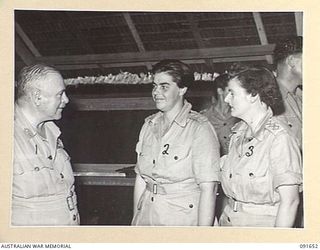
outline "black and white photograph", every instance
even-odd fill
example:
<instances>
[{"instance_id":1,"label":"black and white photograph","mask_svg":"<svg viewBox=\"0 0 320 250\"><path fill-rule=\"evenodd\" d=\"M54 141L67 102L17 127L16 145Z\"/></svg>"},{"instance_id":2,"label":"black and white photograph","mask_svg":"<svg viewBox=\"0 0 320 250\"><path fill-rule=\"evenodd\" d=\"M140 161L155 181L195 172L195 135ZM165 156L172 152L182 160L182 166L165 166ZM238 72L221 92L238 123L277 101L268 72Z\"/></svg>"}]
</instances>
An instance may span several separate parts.
<instances>
[{"instance_id":1,"label":"black and white photograph","mask_svg":"<svg viewBox=\"0 0 320 250\"><path fill-rule=\"evenodd\" d=\"M310 84L303 84L309 64L304 51L309 52L310 36L308 12L302 8L260 9L220 9L110 8L27 8L20 5L11 9L11 20L7 21L11 29L12 43L7 49L12 56L11 71L11 95L9 99L11 123L11 164L5 167L10 176L7 182L9 209L6 215L5 227L12 232L38 230L46 234L60 229L66 232L89 232L90 238L110 232L143 242L143 235L135 236L140 231L166 242L172 241L171 232L175 231L179 240L186 231L186 241L220 241L214 234L231 239L249 239L247 231L263 235L264 231L275 235L287 232L289 236L307 233L320 218L314 218L315 209L311 210L310 197L316 197L310 182L313 166L310 162L311 143L318 141L306 132L308 112L316 113L316 100L308 97ZM112 242L122 236L107 237L97 241ZM204 228L209 235L198 238ZM159 229L166 237L155 234Z\"/></svg>"},{"instance_id":2,"label":"black and white photograph","mask_svg":"<svg viewBox=\"0 0 320 250\"><path fill-rule=\"evenodd\" d=\"M113 225L142 226L223 226L246 227L303 227L302 122L302 88L303 12L138 12L15 10L15 70L16 76L14 118L14 151L11 224L15 226Z\"/></svg>"}]
</instances>

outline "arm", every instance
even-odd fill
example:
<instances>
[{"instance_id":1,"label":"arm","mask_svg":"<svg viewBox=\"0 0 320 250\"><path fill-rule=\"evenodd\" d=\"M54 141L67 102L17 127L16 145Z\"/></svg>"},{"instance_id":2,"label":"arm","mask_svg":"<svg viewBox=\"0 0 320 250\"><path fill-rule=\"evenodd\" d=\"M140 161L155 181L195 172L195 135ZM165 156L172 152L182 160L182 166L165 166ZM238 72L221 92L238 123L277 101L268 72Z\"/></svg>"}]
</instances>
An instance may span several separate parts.
<instances>
[{"instance_id":1,"label":"arm","mask_svg":"<svg viewBox=\"0 0 320 250\"><path fill-rule=\"evenodd\" d=\"M211 226L213 225L214 215L215 213L216 195L218 187L218 183L216 182L203 182L205 183L200 183L200 190L201 194L200 195L199 208L198 212L199 222L198 221L199 226Z\"/></svg>"},{"instance_id":2,"label":"arm","mask_svg":"<svg viewBox=\"0 0 320 250\"><path fill-rule=\"evenodd\" d=\"M134 190L134 197L133 202L134 206L133 208L134 214L136 214L138 203L141 196L144 190L146 185L144 180L143 179L140 175L141 174L137 174L136 176Z\"/></svg>"},{"instance_id":3,"label":"arm","mask_svg":"<svg viewBox=\"0 0 320 250\"><path fill-rule=\"evenodd\" d=\"M278 227L292 227L294 224L298 207L299 203L299 190L298 185L293 185L289 186L279 186L278 189L280 196L280 204L276 220L275 226Z\"/></svg>"}]
</instances>

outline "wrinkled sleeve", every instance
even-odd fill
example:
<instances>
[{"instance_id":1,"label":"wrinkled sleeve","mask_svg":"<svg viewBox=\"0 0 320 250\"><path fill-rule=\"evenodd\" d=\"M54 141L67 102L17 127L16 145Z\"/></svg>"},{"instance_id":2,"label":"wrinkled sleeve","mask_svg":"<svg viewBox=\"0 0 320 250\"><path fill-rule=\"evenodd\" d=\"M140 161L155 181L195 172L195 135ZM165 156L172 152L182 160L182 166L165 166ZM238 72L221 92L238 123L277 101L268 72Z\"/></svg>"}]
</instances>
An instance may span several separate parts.
<instances>
[{"instance_id":1,"label":"wrinkled sleeve","mask_svg":"<svg viewBox=\"0 0 320 250\"><path fill-rule=\"evenodd\" d=\"M220 158L220 148L218 139L216 133L214 129L209 122L205 122L200 124L195 132L192 146L193 172L195 176L195 179L198 184L205 182L219 181L219 177L220 165L219 166Z\"/></svg>"},{"instance_id":2,"label":"wrinkled sleeve","mask_svg":"<svg viewBox=\"0 0 320 250\"><path fill-rule=\"evenodd\" d=\"M270 153L271 163L271 172L273 176L273 186L274 190L280 186L287 185L299 185L299 190L302 191L302 162L301 155L298 144L289 134L285 133L281 133L276 136L273 142Z\"/></svg>"}]
</instances>

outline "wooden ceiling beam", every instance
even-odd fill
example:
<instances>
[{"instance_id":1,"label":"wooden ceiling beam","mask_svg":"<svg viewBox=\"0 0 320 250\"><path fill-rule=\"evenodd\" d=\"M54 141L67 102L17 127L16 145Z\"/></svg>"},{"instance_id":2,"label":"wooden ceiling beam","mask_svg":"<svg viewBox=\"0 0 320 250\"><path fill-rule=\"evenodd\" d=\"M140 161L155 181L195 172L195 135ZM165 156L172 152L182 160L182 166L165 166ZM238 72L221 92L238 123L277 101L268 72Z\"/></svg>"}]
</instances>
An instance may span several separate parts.
<instances>
[{"instance_id":1,"label":"wooden ceiling beam","mask_svg":"<svg viewBox=\"0 0 320 250\"><path fill-rule=\"evenodd\" d=\"M22 28L16 20L15 23L15 30L16 32L20 37L28 49L33 55L33 56L38 57L42 55L40 53L34 45L33 43L26 34L23 30Z\"/></svg>"},{"instance_id":2,"label":"wooden ceiling beam","mask_svg":"<svg viewBox=\"0 0 320 250\"><path fill-rule=\"evenodd\" d=\"M262 45L266 45L268 44L268 40L266 34L263 22L261 16L259 12L253 12L253 15L256 26L258 33L260 41ZM269 64L271 64L273 63L273 59L271 55L266 55L266 59Z\"/></svg>"},{"instance_id":3,"label":"wooden ceiling beam","mask_svg":"<svg viewBox=\"0 0 320 250\"><path fill-rule=\"evenodd\" d=\"M37 57L36 61L56 65L67 65L90 64L110 64L146 62L157 62L164 59L173 58L180 60L209 59L213 60L218 59L222 61L225 58L249 57L258 56L272 55L274 48L274 44L270 44L266 45L254 45L246 46L226 47L216 48L194 49L160 51L136 52L117 53L105 54L80 55L66 56L59 56Z\"/></svg>"},{"instance_id":4,"label":"wooden ceiling beam","mask_svg":"<svg viewBox=\"0 0 320 250\"><path fill-rule=\"evenodd\" d=\"M195 39L198 46L198 48L205 48L206 46L203 40L197 25L198 23L194 18L193 14L189 15L191 14L187 13L187 17L189 24L190 24L193 36ZM205 62L210 69L213 69L213 65L214 66L211 60L207 59L205 59Z\"/></svg>"},{"instance_id":5,"label":"wooden ceiling beam","mask_svg":"<svg viewBox=\"0 0 320 250\"><path fill-rule=\"evenodd\" d=\"M220 63L233 62L254 61L261 61L265 60L265 56L261 56L239 57L229 57L210 59L206 59L209 60L213 63ZM56 65L56 68L60 70L73 70L88 69L92 69L99 68L99 65L95 64L76 64L72 65ZM119 63L99 64L104 68L116 68L131 67L135 67L144 66L146 62L133 62L131 63ZM202 64L206 63L206 61L201 59L198 60L194 59L192 60L180 60L185 63L190 64ZM147 62L151 64L153 63L151 62Z\"/></svg>"},{"instance_id":6,"label":"wooden ceiling beam","mask_svg":"<svg viewBox=\"0 0 320 250\"><path fill-rule=\"evenodd\" d=\"M18 55L19 55L22 60L26 65L30 65L36 62L34 55L32 53L23 41L21 37L18 35L16 35L15 38L15 50Z\"/></svg>"},{"instance_id":7,"label":"wooden ceiling beam","mask_svg":"<svg viewBox=\"0 0 320 250\"><path fill-rule=\"evenodd\" d=\"M124 17L126 22L133 37L135 41L140 52L144 52L146 51L140 36L135 26L129 13L125 12L124 14L123 12L123 17ZM150 65L152 64L146 63L145 64L148 70L151 70L152 66Z\"/></svg>"}]
</instances>

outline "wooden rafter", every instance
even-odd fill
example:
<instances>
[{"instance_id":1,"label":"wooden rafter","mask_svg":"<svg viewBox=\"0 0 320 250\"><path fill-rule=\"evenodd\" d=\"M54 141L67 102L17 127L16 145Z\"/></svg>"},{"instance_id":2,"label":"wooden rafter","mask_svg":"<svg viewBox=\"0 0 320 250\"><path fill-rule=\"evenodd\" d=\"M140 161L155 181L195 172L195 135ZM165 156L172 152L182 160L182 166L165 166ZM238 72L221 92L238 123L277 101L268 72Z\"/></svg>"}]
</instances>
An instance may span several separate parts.
<instances>
[{"instance_id":1,"label":"wooden rafter","mask_svg":"<svg viewBox=\"0 0 320 250\"><path fill-rule=\"evenodd\" d=\"M35 62L35 58L31 51L29 49L26 45L22 39L19 35L16 35L15 38L15 50L22 60L26 65L30 65L34 63Z\"/></svg>"},{"instance_id":2,"label":"wooden rafter","mask_svg":"<svg viewBox=\"0 0 320 250\"><path fill-rule=\"evenodd\" d=\"M197 25L197 23L194 19L194 16L192 15L187 14L187 18L189 23L191 27L192 33L197 43L199 49L200 48L206 48L205 43L204 43ZM209 68L213 69L213 62L211 60L207 59L205 59L205 63L209 66Z\"/></svg>"},{"instance_id":3,"label":"wooden rafter","mask_svg":"<svg viewBox=\"0 0 320 250\"><path fill-rule=\"evenodd\" d=\"M261 16L259 12L253 12L253 15L256 26L258 33L260 41L262 45L267 45L268 43L268 41L265 30ZM272 64L273 62L272 56L270 55L266 55L266 59L269 64Z\"/></svg>"},{"instance_id":4,"label":"wooden rafter","mask_svg":"<svg viewBox=\"0 0 320 250\"><path fill-rule=\"evenodd\" d=\"M83 55L65 56L60 56L40 57L36 58L37 61L47 63L54 65L64 65L101 64L120 65L124 63L136 63L141 65L141 63L149 62L153 63L168 58L175 58L179 60L191 60L206 59L223 61L227 59L234 58L235 61L237 57L248 58L259 56L272 55L274 48L274 44L269 44L267 45L254 45L246 46L226 47L216 48L194 49L179 50L159 51L133 52L120 53L102 54Z\"/></svg>"},{"instance_id":5,"label":"wooden rafter","mask_svg":"<svg viewBox=\"0 0 320 250\"><path fill-rule=\"evenodd\" d=\"M17 21L15 23L15 30L16 32L20 37L23 42L32 54L37 57L41 56L41 55L37 49L34 45L33 43L26 34L21 27Z\"/></svg>"},{"instance_id":6,"label":"wooden rafter","mask_svg":"<svg viewBox=\"0 0 320 250\"><path fill-rule=\"evenodd\" d=\"M140 52L144 52L146 51L142 41L138 32L135 26L129 13L125 12L123 15L131 33L137 45ZM147 63L145 63L149 71L152 67L151 64Z\"/></svg>"}]
</instances>

